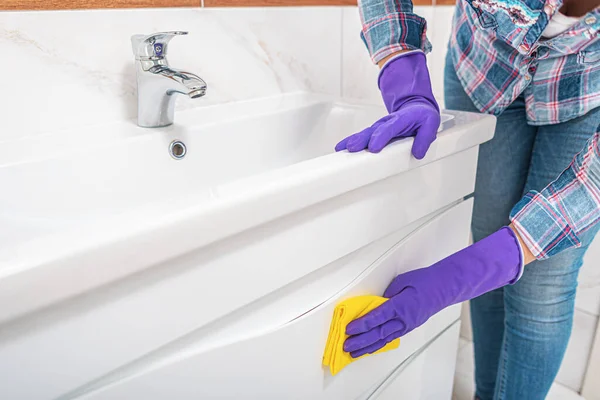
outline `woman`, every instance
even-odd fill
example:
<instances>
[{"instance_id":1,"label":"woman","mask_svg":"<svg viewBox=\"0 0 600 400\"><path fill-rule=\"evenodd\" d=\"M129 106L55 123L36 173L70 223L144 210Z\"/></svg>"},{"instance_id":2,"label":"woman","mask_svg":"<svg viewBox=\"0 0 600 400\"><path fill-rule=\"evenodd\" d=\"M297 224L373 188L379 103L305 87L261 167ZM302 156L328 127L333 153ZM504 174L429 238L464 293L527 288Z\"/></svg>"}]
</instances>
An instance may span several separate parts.
<instances>
[{"instance_id":1,"label":"woman","mask_svg":"<svg viewBox=\"0 0 600 400\"><path fill-rule=\"evenodd\" d=\"M458 0L445 68L445 102L448 109L490 113L498 116L495 138L481 146L477 170L472 227L475 244L429 267L397 276L383 294L391 300L348 326L345 348L354 357L373 352L424 323L430 316L450 305L470 299L476 367L476 398L481 399L544 399L559 369L571 331L578 272L585 252L599 229L600 202L600 0L495 0ZM378 152L396 138L414 136L412 154L422 159L435 139L440 120L439 108L433 96L424 54L432 48L425 37L426 21L413 13L411 0L363 0L358 2L363 23L362 36L374 62L381 67L379 86L389 115L339 143L335 150Z\"/></svg>"}]
</instances>

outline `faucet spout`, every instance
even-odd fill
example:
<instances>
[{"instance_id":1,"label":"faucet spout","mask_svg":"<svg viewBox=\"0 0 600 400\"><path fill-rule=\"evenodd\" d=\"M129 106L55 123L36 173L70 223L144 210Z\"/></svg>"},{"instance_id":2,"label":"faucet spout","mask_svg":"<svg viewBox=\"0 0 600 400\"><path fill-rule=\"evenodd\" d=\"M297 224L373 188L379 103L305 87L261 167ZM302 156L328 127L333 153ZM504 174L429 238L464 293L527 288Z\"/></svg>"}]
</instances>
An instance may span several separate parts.
<instances>
[{"instance_id":1,"label":"faucet spout","mask_svg":"<svg viewBox=\"0 0 600 400\"><path fill-rule=\"evenodd\" d=\"M166 58L167 44L174 36L185 34L187 32L165 32L147 36L135 34L132 38L132 45L135 56L138 96L138 125L142 127L163 127L173 124L176 94L182 94L194 99L204 96L207 89L207 83L196 74L170 67Z\"/></svg>"},{"instance_id":2,"label":"faucet spout","mask_svg":"<svg viewBox=\"0 0 600 400\"><path fill-rule=\"evenodd\" d=\"M204 96L206 92L207 86L204 80L195 74L188 72L172 68L167 65L156 65L151 67L148 72L154 74L162 76L172 81L172 88L169 94L176 93L180 93L188 96L191 98L198 98Z\"/></svg>"}]
</instances>

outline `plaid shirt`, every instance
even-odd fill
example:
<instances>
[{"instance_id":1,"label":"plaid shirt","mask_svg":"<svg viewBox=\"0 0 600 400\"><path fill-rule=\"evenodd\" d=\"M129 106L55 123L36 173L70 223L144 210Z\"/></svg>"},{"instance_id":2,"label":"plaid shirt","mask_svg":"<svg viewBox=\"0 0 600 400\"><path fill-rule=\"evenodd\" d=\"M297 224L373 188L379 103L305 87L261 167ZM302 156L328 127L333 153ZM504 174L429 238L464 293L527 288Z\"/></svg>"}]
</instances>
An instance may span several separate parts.
<instances>
[{"instance_id":1,"label":"plaid shirt","mask_svg":"<svg viewBox=\"0 0 600 400\"><path fill-rule=\"evenodd\" d=\"M570 166L555 180L540 192L531 191L524 196L511 212L510 219L525 243L535 257L539 259L547 258L569 248L581 246L579 235L592 228L600 218L600 125L596 134L588 140L586 147L576 156Z\"/></svg>"},{"instance_id":2,"label":"plaid shirt","mask_svg":"<svg viewBox=\"0 0 600 400\"><path fill-rule=\"evenodd\" d=\"M561 0L458 0L449 47L457 74L470 98L481 111L498 115L521 94L525 96L528 120L531 125L557 124L585 114L600 104L600 9L589 12L575 25L567 31L554 38L540 41L540 37L550 18L560 6ZM511 220L532 253L539 259L544 259L568 248L580 246L579 235L592 227L600 217L600 125L599 130L589 141L585 149L576 156L572 164L553 182L540 192L529 192L511 211ZM426 37L426 20L414 14L411 0L358 0L363 27L361 35L375 63L400 50L417 49L429 52L432 47Z\"/></svg>"},{"instance_id":3,"label":"plaid shirt","mask_svg":"<svg viewBox=\"0 0 600 400\"><path fill-rule=\"evenodd\" d=\"M529 123L533 125L557 124L580 116L600 105L600 9L593 10L581 18L580 22L567 31L550 40L538 40L551 17L559 7L560 0L458 0L449 47L457 74L471 100L483 112L498 115L523 93L525 98ZM426 20L413 13L412 0L359 0L359 8L363 26L361 35L375 63L400 50L417 49L429 52L432 47L426 37Z\"/></svg>"}]
</instances>

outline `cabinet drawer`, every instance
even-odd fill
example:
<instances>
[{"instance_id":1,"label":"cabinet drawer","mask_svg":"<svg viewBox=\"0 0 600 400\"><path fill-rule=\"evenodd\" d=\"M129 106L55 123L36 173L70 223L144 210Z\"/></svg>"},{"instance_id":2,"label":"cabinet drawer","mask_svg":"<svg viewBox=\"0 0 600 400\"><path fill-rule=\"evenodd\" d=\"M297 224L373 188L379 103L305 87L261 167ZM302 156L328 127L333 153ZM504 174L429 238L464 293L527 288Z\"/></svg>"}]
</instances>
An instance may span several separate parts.
<instances>
[{"instance_id":1,"label":"cabinet drawer","mask_svg":"<svg viewBox=\"0 0 600 400\"><path fill-rule=\"evenodd\" d=\"M334 307L341 299L364 294L381 294L396 274L428 265L467 245L472 201L468 200L451 207L428 222L394 245L373 264L355 273L355 279L340 290L330 293L327 300L315 306L310 300L335 287L334 280L346 279L349 270L345 268L316 276L314 282L284 287L271 295L243 308L213 324L167 346L103 378L72 393L73 397L114 400L175 398L179 400L204 398L209 399L348 399L357 398L371 392L404 361L459 318L459 305L451 307L436 315L421 327L402 338L400 347L393 351L368 357L352 364L334 377L320 365Z\"/></svg>"},{"instance_id":2,"label":"cabinet drawer","mask_svg":"<svg viewBox=\"0 0 600 400\"><path fill-rule=\"evenodd\" d=\"M460 322L458 321L400 365L373 394L366 398L370 400L396 400L400 399L421 400L438 400L451 399L457 352L459 340Z\"/></svg>"}]
</instances>

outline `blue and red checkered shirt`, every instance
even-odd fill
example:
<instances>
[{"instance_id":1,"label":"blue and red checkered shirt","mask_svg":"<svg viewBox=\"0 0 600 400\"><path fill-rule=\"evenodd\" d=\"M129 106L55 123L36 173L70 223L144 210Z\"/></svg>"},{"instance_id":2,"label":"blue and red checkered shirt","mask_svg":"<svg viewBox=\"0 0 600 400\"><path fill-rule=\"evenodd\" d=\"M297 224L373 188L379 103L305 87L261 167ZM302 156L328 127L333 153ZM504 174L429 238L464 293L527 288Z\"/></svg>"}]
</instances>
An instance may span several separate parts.
<instances>
[{"instance_id":1,"label":"blue and red checkered shirt","mask_svg":"<svg viewBox=\"0 0 600 400\"><path fill-rule=\"evenodd\" d=\"M599 148L600 130L600 125L598 131L588 141L585 148L576 156L570 166L556 179L540 192L530 191L513 207L510 218L521 237L534 256L539 259L547 258L569 248L580 246L579 236L594 226L600 220L600 152Z\"/></svg>"},{"instance_id":2,"label":"blue and red checkered shirt","mask_svg":"<svg viewBox=\"0 0 600 400\"><path fill-rule=\"evenodd\" d=\"M596 9L583 16L579 22L565 32L552 39L542 39L541 34L562 2L557 0L458 0L449 47L457 74L466 92L480 111L498 115L523 93L525 99L528 122L533 125L556 124L581 116L600 105L600 9ZM600 217L600 173L599 132L592 137L586 147L560 176L541 192L530 192L511 211L511 220L534 255L539 259L544 259L568 248L581 245L578 235L594 225ZM359 8L363 26L361 35L375 63L400 50L417 49L429 52L432 47L426 36L426 21L413 12L411 0L359 0Z\"/></svg>"}]
</instances>

